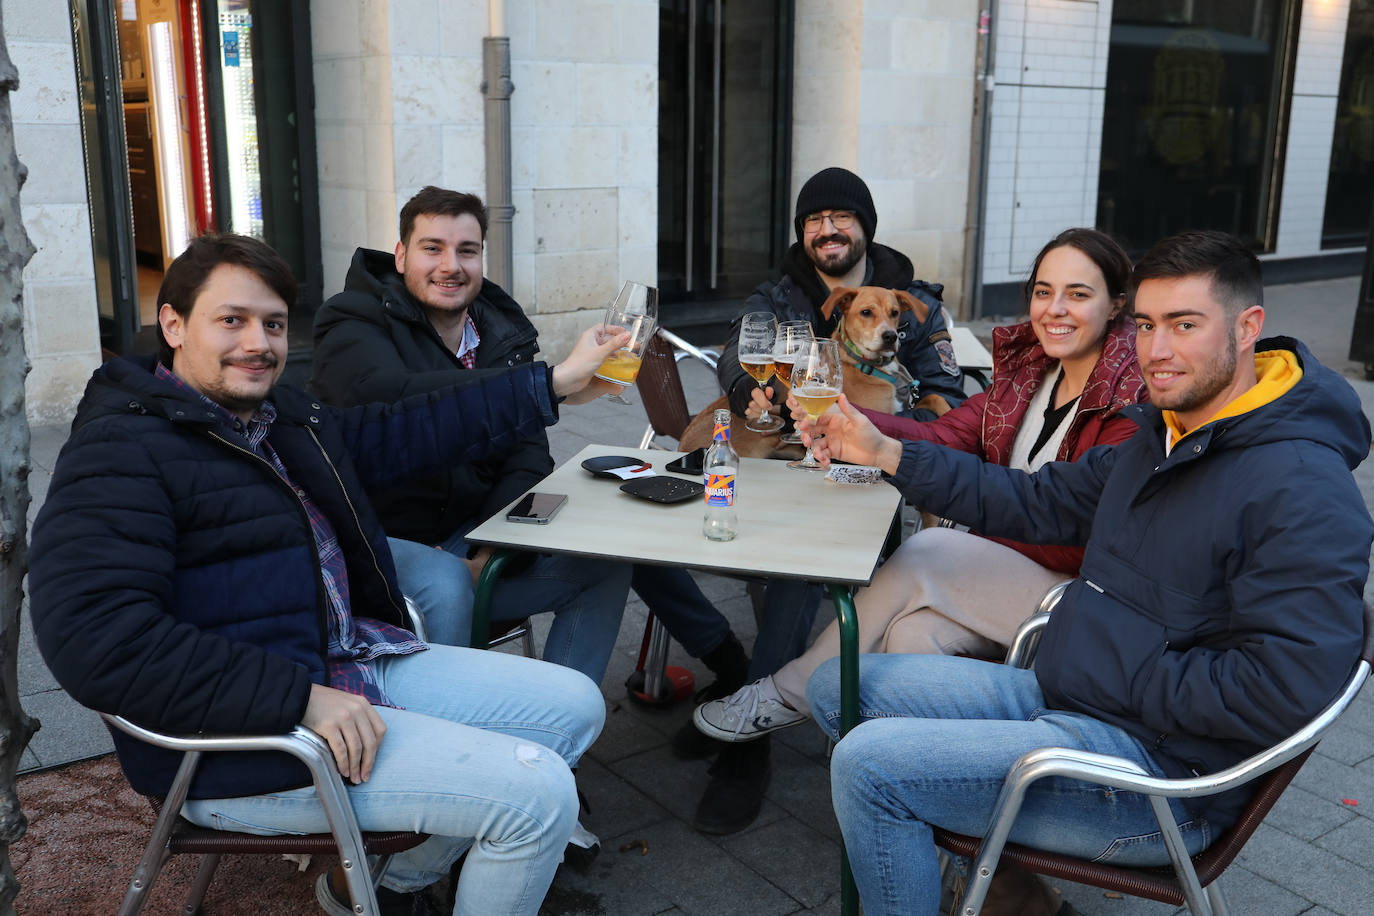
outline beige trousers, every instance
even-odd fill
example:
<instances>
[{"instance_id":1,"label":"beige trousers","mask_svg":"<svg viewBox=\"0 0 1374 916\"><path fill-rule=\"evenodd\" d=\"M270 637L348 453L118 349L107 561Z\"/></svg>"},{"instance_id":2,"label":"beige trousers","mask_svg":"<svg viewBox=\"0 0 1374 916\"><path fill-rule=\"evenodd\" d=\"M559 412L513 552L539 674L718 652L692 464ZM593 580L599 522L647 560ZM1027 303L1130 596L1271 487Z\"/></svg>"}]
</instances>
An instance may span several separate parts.
<instances>
[{"instance_id":1,"label":"beige trousers","mask_svg":"<svg viewBox=\"0 0 1374 916\"><path fill-rule=\"evenodd\" d=\"M877 572L871 585L856 594L859 653L902 653L1002 655L1020 625L1052 586L1071 577L1043 567L1013 549L978 536L945 527L921 530L906 541ZM805 694L806 681L822 662L839 654L839 625L833 621L806 652L773 675L778 692L791 707L810 714Z\"/></svg>"}]
</instances>

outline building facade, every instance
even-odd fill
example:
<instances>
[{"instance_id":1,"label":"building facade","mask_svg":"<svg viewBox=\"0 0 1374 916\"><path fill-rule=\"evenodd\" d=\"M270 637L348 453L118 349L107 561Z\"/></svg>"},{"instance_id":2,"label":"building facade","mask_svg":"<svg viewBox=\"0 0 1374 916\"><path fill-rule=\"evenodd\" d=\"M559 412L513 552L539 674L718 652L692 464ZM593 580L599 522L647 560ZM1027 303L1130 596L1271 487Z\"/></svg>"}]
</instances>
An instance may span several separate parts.
<instances>
[{"instance_id":1,"label":"building facade","mask_svg":"<svg viewBox=\"0 0 1374 916\"><path fill-rule=\"evenodd\" d=\"M502 5L510 55L514 294L539 326L545 355L555 359L631 278L660 286L665 323L709 337L756 284L771 277L792 238L791 207L801 183L818 168L843 164L867 179L879 208L877 239L910 255L921 277L945 283L948 307L960 317L1021 311L1016 289L1042 242L1069 225L1102 225L1138 251L1165 233L1201 224L1242 234L1277 271L1299 276L1357 271L1369 222L1374 130L1374 39L1367 0L858 0L508 0ZM259 234L289 257L302 283L291 337L297 378L308 359L312 309L340 287L355 247L392 248L400 204L426 183L486 194L482 41L491 24L484 0L0 0L8 44L22 81L12 100L19 154L31 173L20 202L38 253L24 275L29 414L33 423L66 422L89 373L104 353L150 351L160 272L189 234L213 228Z\"/></svg>"}]
</instances>

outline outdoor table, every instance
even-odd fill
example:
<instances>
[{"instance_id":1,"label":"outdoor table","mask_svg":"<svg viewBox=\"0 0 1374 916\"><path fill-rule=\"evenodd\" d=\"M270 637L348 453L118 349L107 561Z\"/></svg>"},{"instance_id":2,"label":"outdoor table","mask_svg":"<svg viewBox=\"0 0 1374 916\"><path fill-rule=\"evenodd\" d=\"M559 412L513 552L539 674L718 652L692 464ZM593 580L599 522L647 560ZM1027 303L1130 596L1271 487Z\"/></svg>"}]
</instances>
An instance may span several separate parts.
<instances>
[{"instance_id":1,"label":"outdoor table","mask_svg":"<svg viewBox=\"0 0 1374 916\"><path fill-rule=\"evenodd\" d=\"M619 481L596 478L580 466L588 458L607 455L634 456L652 464L657 474L682 477L662 470L681 453L590 444L533 488L536 492L565 494L569 501L547 525L507 522L504 509L473 530L466 540L497 548L479 580L473 612L473 645L484 645L489 628L491 589L513 550L559 553L733 574L798 579L824 584L835 604L841 637L842 735L858 724L857 622L851 590L870 582L901 499L897 490L885 482L869 485L846 485L827 480L823 473L794 470L779 460L740 459L737 506L739 533L733 541L715 542L702 535L703 499L694 499L666 506L619 492ZM842 860L842 913L857 914L857 898L846 856Z\"/></svg>"}]
</instances>

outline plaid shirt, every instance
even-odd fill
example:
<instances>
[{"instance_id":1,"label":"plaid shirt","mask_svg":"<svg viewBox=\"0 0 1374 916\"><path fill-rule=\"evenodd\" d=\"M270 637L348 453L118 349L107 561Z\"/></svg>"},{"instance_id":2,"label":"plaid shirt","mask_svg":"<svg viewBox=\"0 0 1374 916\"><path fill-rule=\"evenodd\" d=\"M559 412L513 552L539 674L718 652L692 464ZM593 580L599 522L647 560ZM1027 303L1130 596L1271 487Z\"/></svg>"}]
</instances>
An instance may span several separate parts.
<instances>
[{"instance_id":1,"label":"plaid shirt","mask_svg":"<svg viewBox=\"0 0 1374 916\"><path fill-rule=\"evenodd\" d=\"M463 339L459 351L455 354L466 369L474 369L476 362L476 351L480 343L480 337L474 321L470 309L466 316Z\"/></svg>"},{"instance_id":2,"label":"plaid shirt","mask_svg":"<svg viewBox=\"0 0 1374 916\"><path fill-rule=\"evenodd\" d=\"M331 687L362 696L372 704L395 707L380 686L368 661L384 655L404 655L424 650L428 646L408 631L372 618L354 616L351 611L347 567L332 525L303 489L292 481L278 455L267 441L271 426L277 416L276 408L265 400L246 425L226 409L194 389L160 363L156 370L156 376L197 397L218 411L245 440L253 453L266 460L300 499L309 520L328 600L328 682Z\"/></svg>"}]
</instances>

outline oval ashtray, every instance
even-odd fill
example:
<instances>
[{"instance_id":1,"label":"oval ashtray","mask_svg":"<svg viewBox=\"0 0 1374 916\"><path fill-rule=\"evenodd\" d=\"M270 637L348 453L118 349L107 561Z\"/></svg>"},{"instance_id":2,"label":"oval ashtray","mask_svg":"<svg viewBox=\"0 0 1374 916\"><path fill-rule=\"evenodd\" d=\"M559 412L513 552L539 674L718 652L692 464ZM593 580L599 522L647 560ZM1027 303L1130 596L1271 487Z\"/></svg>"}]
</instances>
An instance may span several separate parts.
<instances>
[{"instance_id":1,"label":"oval ashtray","mask_svg":"<svg viewBox=\"0 0 1374 916\"><path fill-rule=\"evenodd\" d=\"M705 489L701 482L663 476L656 476L631 480L621 485L620 489L630 495L660 503L670 504L703 497Z\"/></svg>"},{"instance_id":2,"label":"oval ashtray","mask_svg":"<svg viewBox=\"0 0 1374 916\"><path fill-rule=\"evenodd\" d=\"M628 456L599 456L585 459L580 465L586 470L597 477L608 479L625 480L627 476L623 473L612 473L617 470L630 471L635 471L642 468L651 470L651 465L642 459Z\"/></svg>"}]
</instances>

